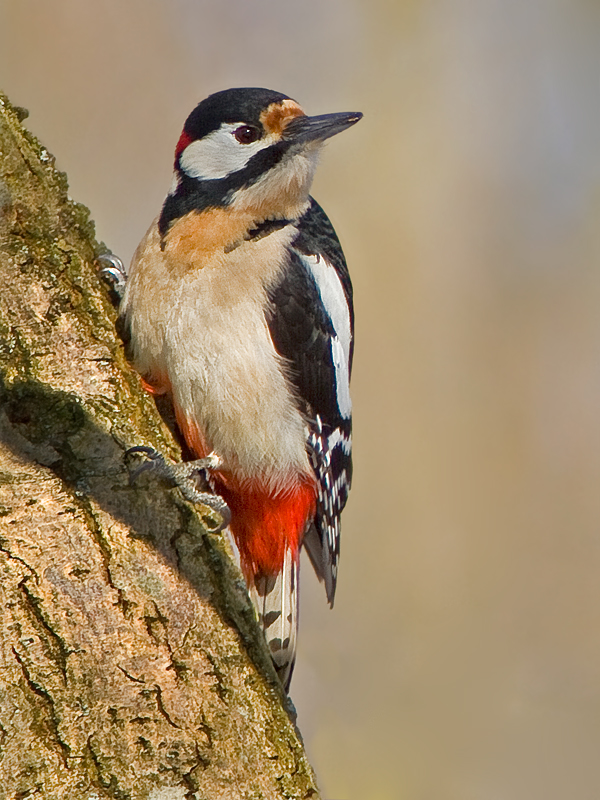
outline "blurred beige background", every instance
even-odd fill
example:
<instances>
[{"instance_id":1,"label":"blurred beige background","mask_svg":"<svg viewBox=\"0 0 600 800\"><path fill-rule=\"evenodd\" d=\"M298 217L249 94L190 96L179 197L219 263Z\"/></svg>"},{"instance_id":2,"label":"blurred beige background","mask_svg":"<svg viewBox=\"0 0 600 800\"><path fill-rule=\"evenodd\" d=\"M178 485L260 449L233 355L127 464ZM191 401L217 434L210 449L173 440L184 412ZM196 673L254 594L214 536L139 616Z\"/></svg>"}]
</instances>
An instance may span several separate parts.
<instances>
[{"instance_id":1,"label":"blurred beige background","mask_svg":"<svg viewBox=\"0 0 600 800\"><path fill-rule=\"evenodd\" d=\"M170 185L172 153L184 120L195 103L212 91L236 85L262 85L291 94L311 113L362 109L365 119L327 147L314 189L340 234L353 273L358 321L355 369L356 479L346 514L339 593L333 613L307 567L304 571L300 650L292 692L310 756L328 800L596 800L600 795L600 284L600 5L589 0L218 0L53 0L0 0L0 86L32 113L28 122L69 174L72 196L90 206L102 240L128 260Z\"/></svg>"}]
</instances>

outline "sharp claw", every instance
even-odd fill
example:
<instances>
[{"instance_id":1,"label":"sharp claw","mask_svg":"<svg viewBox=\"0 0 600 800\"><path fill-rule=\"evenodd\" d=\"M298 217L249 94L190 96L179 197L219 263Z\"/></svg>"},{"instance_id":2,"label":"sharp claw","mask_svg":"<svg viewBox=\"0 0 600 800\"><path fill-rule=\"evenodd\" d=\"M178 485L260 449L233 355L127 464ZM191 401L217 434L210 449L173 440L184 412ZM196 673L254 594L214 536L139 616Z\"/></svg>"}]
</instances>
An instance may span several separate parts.
<instances>
[{"instance_id":1,"label":"sharp claw","mask_svg":"<svg viewBox=\"0 0 600 800\"><path fill-rule=\"evenodd\" d=\"M108 281L119 298L122 298L126 286L127 276L125 268L120 258L110 253L106 253L97 257L96 261L100 267L99 271L102 278Z\"/></svg>"},{"instance_id":2,"label":"sharp claw","mask_svg":"<svg viewBox=\"0 0 600 800\"><path fill-rule=\"evenodd\" d=\"M131 455L141 454L146 456L151 459L156 460L164 460L164 458L160 452L153 448L148 446L139 445L130 448L126 451L125 456L127 457Z\"/></svg>"},{"instance_id":3,"label":"sharp claw","mask_svg":"<svg viewBox=\"0 0 600 800\"><path fill-rule=\"evenodd\" d=\"M122 260L117 256L111 253L105 253L98 256L96 260L101 263L107 263L109 266L102 267L102 272L115 273L123 277L125 276L125 269Z\"/></svg>"},{"instance_id":4,"label":"sharp claw","mask_svg":"<svg viewBox=\"0 0 600 800\"><path fill-rule=\"evenodd\" d=\"M100 254L97 258L98 261L102 261L107 262L119 269L122 270L124 269L122 260L114 254L109 252L105 252L107 253Z\"/></svg>"},{"instance_id":5,"label":"sharp claw","mask_svg":"<svg viewBox=\"0 0 600 800\"><path fill-rule=\"evenodd\" d=\"M129 482L132 486L141 474L149 470L153 470L156 466L161 465L167 468L167 463L161 453L153 448L147 446L139 445L128 449L125 454L126 458L135 455L141 455L149 459L142 462L140 465L130 472Z\"/></svg>"},{"instance_id":6,"label":"sharp claw","mask_svg":"<svg viewBox=\"0 0 600 800\"><path fill-rule=\"evenodd\" d=\"M217 507L216 503L213 505L209 505L208 502L202 503L205 505L222 518L221 521L214 526L207 526L208 531L215 534L219 533L229 526L231 519L231 512L228 505L224 501ZM214 495L215 499L220 499L218 495ZM203 520L207 519L203 515Z\"/></svg>"}]
</instances>

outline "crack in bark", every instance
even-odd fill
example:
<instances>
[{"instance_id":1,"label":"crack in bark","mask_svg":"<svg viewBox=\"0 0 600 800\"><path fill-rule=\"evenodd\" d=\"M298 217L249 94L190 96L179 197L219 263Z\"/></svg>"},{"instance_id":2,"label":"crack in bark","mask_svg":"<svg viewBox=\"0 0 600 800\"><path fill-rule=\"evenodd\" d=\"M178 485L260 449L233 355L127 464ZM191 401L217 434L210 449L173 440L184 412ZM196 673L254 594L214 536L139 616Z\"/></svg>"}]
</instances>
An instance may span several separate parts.
<instances>
[{"instance_id":1,"label":"crack in bark","mask_svg":"<svg viewBox=\"0 0 600 800\"><path fill-rule=\"evenodd\" d=\"M35 795L42 797L43 795L43 787L41 783L36 783L34 786L26 789L17 791L14 796L14 800L29 800Z\"/></svg>"},{"instance_id":2,"label":"crack in bark","mask_svg":"<svg viewBox=\"0 0 600 800\"><path fill-rule=\"evenodd\" d=\"M120 789L118 785L118 778L112 773L109 778L105 777L105 771L103 767L100 754L95 751L92 745L92 735L87 738L86 747L89 753L96 772L98 784L115 798L115 800L131 800L131 794Z\"/></svg>"},{"instance_id":3,"label":"crack in bark","mask_svg":"<svg viewBox=\"0 0 600 800\"><path fill-rule=\"evenodd\" d=\"M184 785L188 790L185 795L185 800L196 800L197 796L196 792L200 789L200 784L193 774L198 768L205 770L211 765L210 759L203 756L200 751L198 744L195 744L196 762L188 771L188 772L182 775L182 780Z\"/></svg>"},{"instance_id":4,"label":"crack in bark","mask_svg":"<svg viewBox=\"0 0 600 800\"><path fill-rule=\"evenodd\" d=\"M162 614L155 600L151 601L155 611L155 615L147 614L143 616L147 632L159 647L164 646L170 649L169 646L167 634L167 627L168 619ZM155 623L160 623L164 633L164 638L159 636L159 634L155 631L154 626Z\"/></svg>"},{"instance_id":5,"label":"crack in bark","mask_svg":"<svg viewBox=\"0 0 600 800\"><path fill-rule=\"evenodd\" d=\"M170 664L166 669L173 669L178 680L188 671L188 667L176 660L173 648L169 640L168 631L168 627L169 619L162 613L155 600L151 600L155 610L155 616L148 614L143 617L149 636L156 642L157 646L166 648L169 655ZM154 628L156 623L159 623L163 630L163 637L159 637Z\"/></svg>"},{"instance_id":6,"label":"crack in bark","mask_svg":"<svg viewBox=\"0 0 600 800\"><path fill-rule=\"evenodd\" d=\"M27 578L25 578L18 584L18 588L24 598L26 606L30 609L32 615L54 646L49 649L58 651L54 654L54 660L59 668L65 685L67 684L67 658L75 651L68 648L63 640L52 628L44 616L41 609L42 603L41 598L35 596L27 587Z\"/></svg>"},{"instance_id":7,"label":"crack in bark","mask_svg":"<svg viewBox=\"0 0 600 800\"><path fill-rule=\"evenodd\" d=\"M24 678L28 686L32 692L43 700L48 712L50 723L50 727L56 743L58 745L63 765L67 770L69 767L68 762L71 752L69 745L61 739L59 728L60 721L57 714L54 700L48 691L33 679L22 658L14 646L11 648L16 660L20 667Z\"/></svg>"},{"instance_id":8,"label":"crack in bark","mask_svg":"<svg viewBox=\"0 0 600 800\"><path fill-rule=\"evenodd\" d=\"M202 721L197 727L197 729L206 735L208 747L212 749L213 745L212 728L208 724L204 713L202 713Z\"/></svg>"},{"instance_id":9,"label":"crack in bark","mask_svg":"<svg viewBox=\"0 0 600 800\"><path fill-rule=\"evenodd\" d=\"M224 680L225 676L218 666L217 661L208 650L205 654L212 668L212 673L216 680L216 685L215 690L220 699L225 703L227 702L229 691L225 684Z\"/></svg>"},{"instance_id":10,"label":"crack in bark","mask_svg":"<svg viewBox=\"0 0 600 800\"><path fill-rule=\"evenodd\" d=\"M117 668L131 681L140 684L145 684L145 681L141 678L137 678L133 676L128 672L121 666L117 664Z\"/></svg>"},{"instance_id":11,"label":"crack in bark","mask_svg":"<svg viewBox=\"0 0 600 800\"><path fill-rule=\"evenodd\" d=\"M39 583L39 576L36 572L25 560L11 552L4 546L4 539L0 538L0 552L5 553L7 557L11 560L17 561L19 563L34 577L37 583Z\"/></svg>"},{"instance_id":12,"label":"crack in bark","mask_svg":"<svg viewBox=\"0 0 600 800\"><path fill-rule=\"evenodd\" d=\"M126 598L124 590L113 582L110 564L113 558L112 549L102 527L95 514L91 504L88 498L73 492L72 494L74 501L83 513L86 525L100 552L107 582L110 587L117 593L117 603L115 604L121 611L126 619L130 620L130 611L136 604Z\"/></svg>"},{"instance_id":13,"label":"crack in bark","mask_svg":"<svg viewBox=\"0 0 600 800\"><path fill-rule=\"evenodd\" d=\"M184 534L186 530L182 527L175 529L169 540L169 543L173 552L175 556L175 560L177 569L180 573L182 570L182 566L181 557L177 546L177 542Z\"/></svg>"},{"instance_id":14,"label":"crack in bark","mask_svg":"<svg viewBox=\"0 0 600 800\"><path fill-rule=\"evenodd\" d=\"M156 704L159 711L162 715L173 728L180 729L180 726L174 723L166 709L162 697L162 689L157 683L153 689L144 691L143 694L147 696L154 694L156 700Z\"/></svg>"}]
</instances>

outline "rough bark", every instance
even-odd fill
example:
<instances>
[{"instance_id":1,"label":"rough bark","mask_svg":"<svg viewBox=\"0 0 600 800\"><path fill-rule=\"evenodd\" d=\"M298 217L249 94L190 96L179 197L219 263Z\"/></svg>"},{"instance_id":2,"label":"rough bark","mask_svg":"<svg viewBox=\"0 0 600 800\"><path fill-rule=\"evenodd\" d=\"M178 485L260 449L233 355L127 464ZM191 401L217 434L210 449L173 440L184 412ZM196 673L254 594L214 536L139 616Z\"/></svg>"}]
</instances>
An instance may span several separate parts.
<instances>
[{"instance_id":1,"label":"rough bark","mask_svg":"<svg viewBox=\"0 0 600 800\"><path fill-rule=\"evenodd\" d=\"M208 532L197 509L149 475L130 487L123 452L134 444L151 444L176 460L179 449L126 361L114 328L115 313L93 265L98 248L87 209L68 199L66 177L54 169L52 156L20 125L19 112L0 94L0 659L0 798L158 800L248 798L318 798L315 783L251 609L240 574L230 558L223 537Z\"/></svg>"}]
</instances>

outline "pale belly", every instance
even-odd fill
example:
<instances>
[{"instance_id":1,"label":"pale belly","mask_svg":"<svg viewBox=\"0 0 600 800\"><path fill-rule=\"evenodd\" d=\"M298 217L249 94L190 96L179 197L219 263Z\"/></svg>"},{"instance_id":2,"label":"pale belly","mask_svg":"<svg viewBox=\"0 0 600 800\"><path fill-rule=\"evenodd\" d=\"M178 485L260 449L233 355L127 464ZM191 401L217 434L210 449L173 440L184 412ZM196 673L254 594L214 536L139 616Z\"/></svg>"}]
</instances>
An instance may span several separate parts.
<instances>
[{"instance_id":1,"label":"pale belly","mask_svg":"<svg viewBox=\"0 0 600 800\"><path fill-rule=\"evenodd\" d=\"M242 480L260 480L274 485L287 483L292 475L313 475L306 452L306 426L286 378L286 366L276 352L264 316L267 301L265 288L278 272L279 253L289 237L288 233L274 234L251 248L243 245L232 253L207 260L202 268L182 270L160 250L156 229L151 228L134 261L123 306L130 328L135 366L143 376L167 379L178 414L199 430L208 448L222 457L226 468Z\"/></svg>"},{"instance_id":2,"label":"pale belly","mask_svg":"<svg viewBox=\"0 0 600 800\"><path fill-rule=\"evenodd\" d=\"M255 480L276 484L288 482L291 476L299 473L312 474L305 448L306 437L305 422L298 409L285 375L286 366L275 350L261 308L250 300L230 307L216 306L204 296L186 294L185 299L171 305L163 316L162 335L149 347L144 347L145 337L135 335L135 315L130 319L136 364L142 373L164 377L169 385L178 415L187 421L187 427L200 433L209 451L215 451L224 461L224 466L241 480Z\"/></svg>"}]
</instances>

